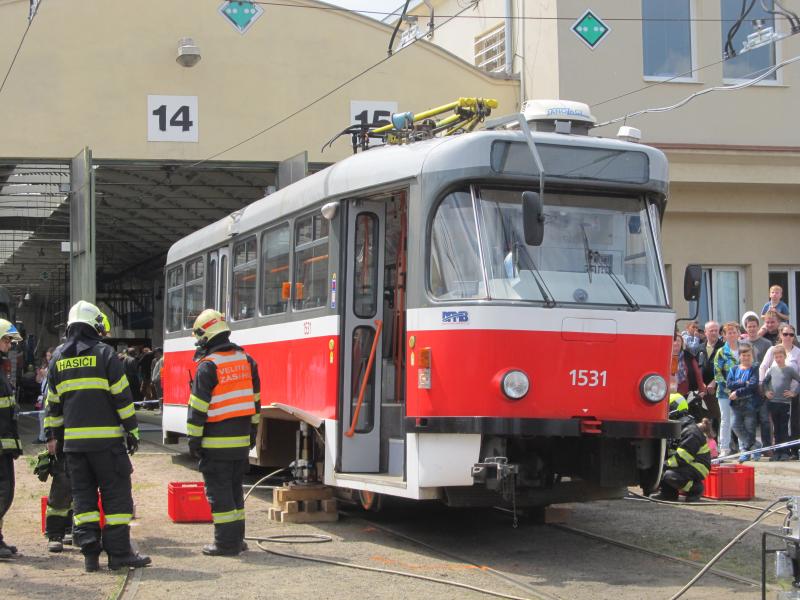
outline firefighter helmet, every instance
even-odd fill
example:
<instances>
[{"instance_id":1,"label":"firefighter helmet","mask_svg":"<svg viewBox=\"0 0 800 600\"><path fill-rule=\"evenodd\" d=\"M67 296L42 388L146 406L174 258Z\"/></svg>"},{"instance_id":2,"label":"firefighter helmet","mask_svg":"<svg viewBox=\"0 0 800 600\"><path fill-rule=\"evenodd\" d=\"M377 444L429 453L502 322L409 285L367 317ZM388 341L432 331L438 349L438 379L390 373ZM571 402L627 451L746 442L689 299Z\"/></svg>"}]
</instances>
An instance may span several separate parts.
<instances>
[{"instance_id":1,"label":"firefighter helmet","mask_svg":"<svg viewBox=\"0 0 800 600\"><path fill-rule=\"evenodd\" d=\"M14 341L21 341L22 337L16 327L9 321L4 319L0 319L0 339L6 337L10 337Z\"/></svg>"},{"instance_id":2,"label":"firefighter helmet","mask_svg":"<svg viewBox=\"0 0 800 600\"><path fill-rule=\"evenodd\" d=\"M671 393L669 400L669 418L672 420L676 420L688 414L689 408L688 404L684 396L678 393Z\"/></svg>"},{"instance_id":3,"label":"firefighter helmet","mask_svg":"<svg viewBox=\"0 0 800 600\"><path fill-rule=\"evenodd\" d=\"M209 341L219 334L230 332L230 329L222 313L213 309L206 309L199 314L194 322L192 333L197 340L196 345L202 347L208 344Z\"/></svg>"},{"instance_id":4,"label":"firefighter helmet","mask_svg":"<svg viewBox=\"0 0 800 600\"><path fill-rule=\"evenodd\" d=\"M93 304L82 300L76 303L69 311L67 327L68 329L73 325L79 323L83 323L91 326L99 335L106 335L106 330L105 323L108 321L104 314Z\"/></svg>"}]
</instances>

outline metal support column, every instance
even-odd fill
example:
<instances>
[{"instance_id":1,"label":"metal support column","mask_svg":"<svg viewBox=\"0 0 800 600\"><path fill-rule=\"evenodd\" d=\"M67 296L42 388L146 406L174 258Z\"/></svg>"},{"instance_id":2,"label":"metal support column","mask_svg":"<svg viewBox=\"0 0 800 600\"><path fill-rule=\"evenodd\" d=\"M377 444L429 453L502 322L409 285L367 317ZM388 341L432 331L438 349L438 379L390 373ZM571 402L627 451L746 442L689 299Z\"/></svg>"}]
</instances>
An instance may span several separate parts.
<instances>
[{"instance_id":1,"label":"metal support column","mask_svg":"<svg viewBox=\"0 0 800 600\"><path fill-rule=\"evenodd\" d=\"M70 214L70 306L81 300L96 303L95 204L95 186L91 150L87 147L72 159L70 170L70 192L69 196Z\"/></svg>"}]
</instances>

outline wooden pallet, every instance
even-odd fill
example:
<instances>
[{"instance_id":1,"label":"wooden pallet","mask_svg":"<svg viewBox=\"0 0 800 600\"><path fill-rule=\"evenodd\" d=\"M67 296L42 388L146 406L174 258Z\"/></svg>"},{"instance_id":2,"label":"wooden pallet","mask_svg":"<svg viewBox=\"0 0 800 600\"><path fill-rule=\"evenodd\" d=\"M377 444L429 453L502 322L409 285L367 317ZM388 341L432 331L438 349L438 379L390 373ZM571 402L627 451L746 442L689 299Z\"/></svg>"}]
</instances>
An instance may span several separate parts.
<instances>
[{"instance_id":1,"label":"wooden pallet","mask_svg":"<svg viewBox=\"0 0 800 600\"><path fill-rule=\"evenodd\" d=\"M274 522L294 523L332 522L338 520L338 512L337 501L333 497L333 488L321 485L304 485L288 484L273 491L273 506L269 508L268 518Z\"/></svg>"}]
</instances>

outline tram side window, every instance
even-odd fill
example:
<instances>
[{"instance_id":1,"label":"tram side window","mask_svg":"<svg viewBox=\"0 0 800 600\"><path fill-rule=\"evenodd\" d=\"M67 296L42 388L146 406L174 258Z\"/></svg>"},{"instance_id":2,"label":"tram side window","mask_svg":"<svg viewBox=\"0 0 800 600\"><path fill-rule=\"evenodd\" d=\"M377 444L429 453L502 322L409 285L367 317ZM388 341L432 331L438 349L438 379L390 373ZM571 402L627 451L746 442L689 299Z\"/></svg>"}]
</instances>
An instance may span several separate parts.
<instances>
[{"instance_id":1,"label":"tram side window","mask_svg":"<svg viewBox=\"0 0 800 600\"><path fill-rule=\"evenodd\" d=\"M172 332L182 330L183 298L183 266L181 265L167 271L167 331Z\"/></svg>"},{"instance_id":2,"label":"tram side window","mask_svg":"<svg viewBox=\"0 0 800 600\"><path fill-rule=\"evenodd\" d=\"M320 215L308 215L297 220L295 226L295 278L293 308L299 310L314 308L326 305L328 288L327 284L328 268L328 240L329 222Z\"/></svg>"},{"instance_id":3,"label":"tram side window","mask_svg":"<svg viewBox=\"0 0 800 600\"><path fill-rule=\"evenodd\" d=\"M227 287L228 281L228 259L227 255L222 255L220 259L220 272L219 277L220 285L219 310L223 315L227 315L228 297L228 291Z\"/></svg>"},{"instance_id":4,"label":"tram side window","mask_svg":"<svg viewBox=\"0 0 800 600\"><path fill-rule=\"evenodd\" d=\"M430 290L435 297L446 300L485 298L486 294L479 252L474 210L470 193L465 190L449 194L439 205L432 225L430 249Z\"/></svg>"},{"instance_id":5,"label":"tram side window","mask_svg":"<svg viewBox=\"0 0 800 600\"><path fill-rule=\"evenodd\" d=\"M239 243L234 246L233 267L233 275L231 316L233 320L240 320L255 317L256 295L257 244L255 235Z\"/></svg>"},{"instance_id":6,"label":"tram side window","mask_svg":"<svg viewBox=\"0 0 800 600\"><path fill-rule=\"evenodd\" d=\"M185 315L184 328L191 329L197 316L201 313L204 308L203 304L204 300L204 259L201 257L186 263L185 308Z\"/></svg>"},{"instance_id":7,"label":"tram side window","mask_svg":"<svg viewBox=\"0 0 800 600\"><path fill-rule=\"evenodd\" d=\"M269 230L265 231L262 237L262 292L262 303L261 310L263 315L277 314L286 312L291 289L290 272L289 273L290 235L289 224L285 223Z\"/></svg>"}]
</instances>

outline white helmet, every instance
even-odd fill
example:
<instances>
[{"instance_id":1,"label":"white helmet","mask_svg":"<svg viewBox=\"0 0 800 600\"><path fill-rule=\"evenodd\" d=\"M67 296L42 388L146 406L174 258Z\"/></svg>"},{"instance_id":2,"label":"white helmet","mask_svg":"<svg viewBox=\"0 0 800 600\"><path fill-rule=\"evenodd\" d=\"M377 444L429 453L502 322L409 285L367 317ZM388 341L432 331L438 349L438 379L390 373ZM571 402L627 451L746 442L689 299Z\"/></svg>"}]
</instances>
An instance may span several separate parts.
<instances>
[{"instance_id":1,"label":"white helmet","mask_svg":"<svg viewBox=\"0 0 800 600\"><path fill-rule=\"evenodd\" d=\"M197 317L193 325L193 335L197 340L195 346L204 347L213 338L222 333L231 332L223 314L213 309L204 309Z\"/></svg>"},{"instance_id":2,"label":"white helmet","mask_svg":"<svg viewBox=\"0 0 800 600\"><path fill-rule=\"evenodd\" d=\"M22 337L14 325L9 321L4 319L0 319L0 339L4 337L10 337L14 341L21 341Z\"/></svg>"},{"instance_id":3,"label":"white helmet","mask_svg":"<svg viewBox=\"0 0 800 600\"><path fill-rule=\"evenodd\" d=\"M84 323L90 326L102 336L106 333L105 323L107 319L103 313L93 304L82 300L72 306L69 312L67 324L68 328L77 323Z\"/></svg>"}]
</instances>

